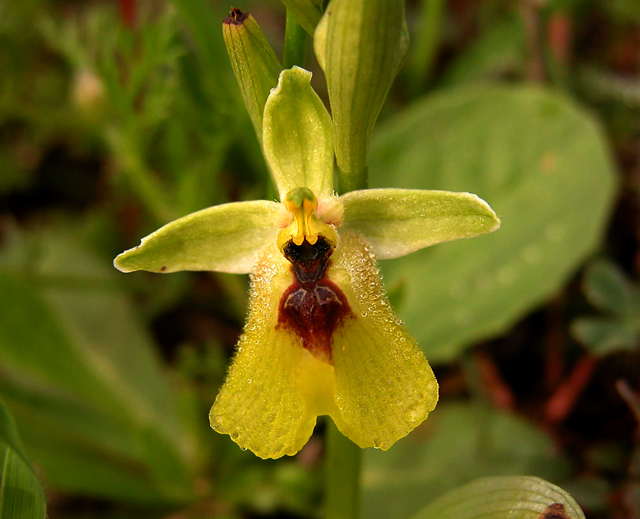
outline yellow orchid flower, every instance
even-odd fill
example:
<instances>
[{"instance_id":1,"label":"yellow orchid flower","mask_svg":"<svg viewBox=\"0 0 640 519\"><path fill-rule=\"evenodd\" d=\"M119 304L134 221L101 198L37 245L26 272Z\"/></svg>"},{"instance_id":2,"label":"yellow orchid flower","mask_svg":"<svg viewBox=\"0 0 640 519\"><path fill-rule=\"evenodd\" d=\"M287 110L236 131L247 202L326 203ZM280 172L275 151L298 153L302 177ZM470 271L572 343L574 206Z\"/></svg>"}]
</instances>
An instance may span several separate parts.
<instances>
[{"instance_id":1,"label":"yellow orchid flower","mask_svg":"<svg viewBox=\"0 0 640 519\"><path fill-rule=\"evenodd\" d=\"M264 111L262 146L282 202L256 201L225 204L200 211L168 224L116 258L114 266L123 271L175 272L181 270L206 270L251 274L250 307L244 330L226 380L209 414L212 427L263 459L296 454L311 436L318 415L329 415L342 433L361 447L387 449L421 423L434 408L438 398L438 385L426 358L389 305L374 259L395 258L436 243L474 236L497 229L500 223L492 209L474 194L437 191L381 189L354 191L338 197L333 192L333 131L330 116L310 85L311 73L296 67L282 72L277 87L270 92Z\"/></svg>"}]
</instances>

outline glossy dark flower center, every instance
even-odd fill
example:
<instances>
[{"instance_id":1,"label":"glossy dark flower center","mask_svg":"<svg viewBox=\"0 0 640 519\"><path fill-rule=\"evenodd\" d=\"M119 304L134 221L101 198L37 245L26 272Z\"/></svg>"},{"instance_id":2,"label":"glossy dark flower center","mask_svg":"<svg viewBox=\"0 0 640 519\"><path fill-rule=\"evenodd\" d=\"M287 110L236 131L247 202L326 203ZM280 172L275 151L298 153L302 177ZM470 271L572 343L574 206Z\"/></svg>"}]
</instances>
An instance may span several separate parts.
<instances>
[{"instance_id":1,"label":"glossy dark flower center","mask_svg":"<svg viewBox=\"0 0 640 519\"><path fill-rule=\"evenodd\" d=\"M319 236L315 244L311 244L305 240L301 245L295 245L291 240L283 249L285 256L291 263L294 280L284 293L280 301L278 325L293 331L302 339L303 346L319 359L331 363L331 347L333 333L344 319L353 315L344 293L325 275L333 251L331 245L323 236Z\"/></svg>"}]
</instances>

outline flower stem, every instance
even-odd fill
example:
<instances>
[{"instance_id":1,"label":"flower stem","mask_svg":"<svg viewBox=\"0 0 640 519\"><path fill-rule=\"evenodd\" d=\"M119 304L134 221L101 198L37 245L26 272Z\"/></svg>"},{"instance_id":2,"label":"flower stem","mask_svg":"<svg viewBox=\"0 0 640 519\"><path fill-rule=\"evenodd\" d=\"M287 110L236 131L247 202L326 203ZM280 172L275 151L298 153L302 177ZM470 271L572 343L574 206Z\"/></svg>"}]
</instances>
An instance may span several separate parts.
<instances>
[{"instance_id":1,"label":"flower stem","mask_svg":"<svg viewBox=\"0 0 640 519\"><path fill-rule=\"evenodd\" d=\"M415 46L412 45L412 52L410 58L409 72L411 75L410 87L413 94L417 94L421 92L431 77L440 44L442 30L446 7L446 2L443 0L421 0L421 12L419 16L419 26L420 30L417 35Z\"/></svg>"},{"instance_id":2,"label":"flower stem","mask_svg":"<svg viewBox=\"0 0 640 519\"><path fill-rule=\"evenodd\" d=\"M296 65L304 68L306 60L307 48L307 34L303 28L299 25L289 10L287 9L284 48L283 63L284 69L288 69Z\"/></svg>"},{"instance_id":3,"label":"flower stem","mask_svg":"<svg viewBox=\"0 0 640 519\"><path fill-rule=\"evenodd\" d=\"M340 433L330 418L327 422L326 440L325 491L325 519L357 519L359 515L360 476L361 458L361 449L347 438Z\"/></svg>"},{"instance_id":4,"label":"flower stem","mask_svg":"<svg viewBox=\"0 0 640 519\"><path fill-rule=\"evenodd\" d=\"M348 172L338 169L338 190L341 195L351 191L364 189L368 189L368 168L366 165L361 171L354 173Z\"/></svg>"}]
</instances>

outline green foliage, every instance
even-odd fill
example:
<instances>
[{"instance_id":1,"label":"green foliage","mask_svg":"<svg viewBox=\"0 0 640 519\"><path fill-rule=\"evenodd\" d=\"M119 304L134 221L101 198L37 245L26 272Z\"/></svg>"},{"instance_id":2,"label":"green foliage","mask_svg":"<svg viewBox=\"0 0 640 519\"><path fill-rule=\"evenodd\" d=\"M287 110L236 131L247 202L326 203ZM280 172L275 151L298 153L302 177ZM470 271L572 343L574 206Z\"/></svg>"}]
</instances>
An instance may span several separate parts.
<instances>
[{"instance_id":1,"label":"green foliage","mask_svg":"<svg viewBox=\"0 0 640 519\"><path fill-rule=\"evenodd\" d=\"M511 15L485 28L469 48L455 59L447 69L442 79L443 85L450 86L479 81L494 80L502 74L511 73L521 74L525 63L526 48L523 27L523 19L519 16Z\"/></svg>"},{"instance_id":2,"label":"green foliage","mask_svg":"<svg viewBox=\"0 0 640 519\"><path fill-rule=\"evenodd\" d=\"M540 478L520 476L480 479L448 493L429 505L412 519L471 519L475 518L498 519L538 519L542 517L549 517L561 519L584 519L584 514L573 498L564 490Z\"/></svg>"},{"instance_id":3,"label":"green foliage","mask_svg":"<svg viewBox=\"0 0 640 519\"><path fill-rule=\"evenodd\" d=\"M490 201L503 225L499 232L472 240L448 244L381 265L389 287L405 283L405 297L397 309L431 360L443 362L456 357L470 342L502 333L517 319L550 296L597 245L614 196L614 173L605 144L592 119L556 94L526 87L515 88L487 87L444 93L409 107L380 129L372 149L371 183L374 187L393 186L471 191Z\"/></svg>"},{"instance_id":4,"label":"green foliage","mask_svg":"<svg viewBox=\"0 0 640 519\"><path fill-rule=\"evenodd\" d=\"M562 460L554 456L552 440L531 423L477 404L467 405L441 403L426 423L419 429L385 453L378 451L366 451L364 459L363 484L364 498L362 516L371 519L394 517L407 517L417 512L421 507L445 493L478 477L497 475L531 474L555 481L562 478L566 469Z\"/></svg>"},{"instance_id":5,"label":"green foliage","mask_svg":"<svg viewBox=\"0 0 640 519\"><path fill-rule=\"evenodd\" d=\"M597 260L590 264L585 274L583 284L584 291L592 305L607 315L603 317L587 317L574 320L571 327L572 334L592 353L596 355L604 355L622 349L631 350L637 348L640 340L640 288L631 282L618 266L606 260Z\"/></svg>"},{"instance_id":6,"label":"green foliage","mask_svg":"<svg viewBox=\"0 0 640 519\"><path fill-rule=\"evenodd\" d=\"M15 235L1 259L0 288L3 294L0 315L0 394L15 410L17 420L23 425L24 441L53 486L77 492L145 502L180 502L192 497L191 473L195 466L195 438L180 419L149 337L135 317L135 313L108 266L80 247L71 237L49 230L41 237Z\"/></svg>"},{"instance_id":7,"label":"green foliage","mask_svg":"<svg viewBox=\"0 0 640 519\"><path fill-rule=\"evenodd\" d=\"M44 493L35 473L30 465L19 437L15 422L4 402L0 399L0 466L3 470L0 474L0 519L44 519L46 514Z\"/></svg>"}]
</instances>

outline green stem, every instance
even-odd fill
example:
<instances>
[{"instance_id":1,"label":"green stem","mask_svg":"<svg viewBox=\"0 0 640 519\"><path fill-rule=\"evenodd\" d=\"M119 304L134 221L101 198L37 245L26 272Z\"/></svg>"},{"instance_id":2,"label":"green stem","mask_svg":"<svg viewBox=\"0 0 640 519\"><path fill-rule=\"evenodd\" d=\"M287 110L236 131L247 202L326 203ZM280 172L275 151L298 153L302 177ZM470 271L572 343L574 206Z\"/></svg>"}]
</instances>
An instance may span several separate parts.
<instances>
[{"instance_id":1,"label":"green stem","mask_svg":"<svg viewBox=\"0 0 640 519\"><path fill-rule=\"evenodd\" d=\"M357 519L359 515L360 476L361 458L361 449L347 438L340 433L334 423L329 419L327 424L326 439L326 460L325 471L326 475L325 488L326 492L325 513L325 519Z\"/></svg>"},{"instance_id":2,"label":"green stem","mask_svg":"<svg viewBox=\"0 0 640 519\"><path fill-rule=\"evenodd\" d=\"M287 10L283 62L284 69L288 69L296 65L304 68L306 60L307 50L307 34L303 28L299 25L289 10Z\"/></svg>"},{"instance_id":3,"label":"green stem","mask_svg":"<svg viewBox=\"0 0 640 519\"><path fill-rule=\"evenodd\" d=\"M368 189L368 166L365 166L361 171L354 173L344 171L340 169L338 171L338 191L341 195L351 191L364 189Z\"/></svg>"},{"instance_id":4,"label":"green stem","mask_svg":"<svg viewBox=\"0 0 640 519\"><path fill-rule=\"evenodd\" d=\"M361 449L347 438L340 433L332 421L328 420L326 433L325 498L325 519L358 519L359 512ZM338 169L338 189L341 194L355 190L366 189L368 185L368 169L366 165L359 173L353 175Z\"/></svg>"},{"instance_id":5,"label":"green stem","mask_svg":"<svg viewBox=\"0 0 640 519\"><path fill-rule=\"evenodd\" d=\"M446 6L445 0L422 0L418 26L419 31L416 37L416 41L413 46L410 59L411 89L414 94L421 92L431 76L436 56L440 43L441 30Z\"/></svg>"}]
</instances>

